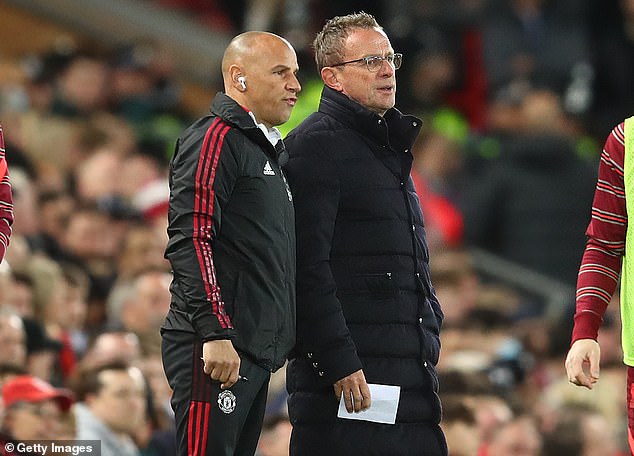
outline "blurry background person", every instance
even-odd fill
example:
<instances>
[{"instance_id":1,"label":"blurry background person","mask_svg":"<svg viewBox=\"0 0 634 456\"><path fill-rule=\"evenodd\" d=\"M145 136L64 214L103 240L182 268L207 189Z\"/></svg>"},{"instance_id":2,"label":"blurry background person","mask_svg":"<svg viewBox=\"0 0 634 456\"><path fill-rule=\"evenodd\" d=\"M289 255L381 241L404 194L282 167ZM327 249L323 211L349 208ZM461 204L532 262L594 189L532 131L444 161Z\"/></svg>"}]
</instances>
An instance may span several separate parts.
<instances>
[{"instance_id":1,"label":"blurry background person","mask_svg":"<svg viewBox=\"0 0 634 456\"><path fill-rule=\"evenodd\" d=\"M22 317L33 317L35 312L34 305L33 281L28 274L11 268L7 273L7 283L4 287L3 299L4 305L12 309Z\"/></svg>"},{"instance_id":2,"label":"blurry background person","mask_svg":"<svg viewBox=\"0 0 634 456\"><path fill-rule=\"evenodd\" d=\"M63 380L59 375L58 365L60 352L63 344L59 341L50 337L40 321L34 318L24 317L22 320L26 335L27 361L27 369L29 373L54 385L59 385L63 384Z\"/></svg>"},{"instance_id":3,"label":"blurry background person","mask_svg":"<svg viewBox=\"0 0 634 456\"><path fill-rule=\"evenodd\" d=\"M529 414L516 416L509 421L500 425L494 432L488 445L480 450L480 456L541 456L542 440L537 424Z\"/></svg>"},{"instance_id":4,"label":"blurry background person","mask_svg":"<svg viewBox=\"0 0 634 456\"><path fill-rule=\"evenodd\" d=\"M600 410L581 403L570 403L561 407L558 411L558 417L555 424L543 433L544 441L542 456L578 455L583 456L625 456L625 453L619 452L618 440L619 436L607 418Z\"/></svg>"},{"instance_id":5,"label":"blurry background person","mask_svg":"<svg viewBox=\"0 0 634 456\"><path fill-rule=\"evenodd\" d=\"M113 320L118 318L120 327L124 330L135 333L138 337L143 355L160 354L161 339L160 334L160 328L169 310L171 298L169 288L172 275L162 270L141 272L126 286L124 290L120 290L121 306L119 315L111 314Z\"/></svg>"},{"instance_id":6,"label":"blurry background person","mask_svg":"<svg viewBox=\"0 0 634 456\"><path fill-rule=\"evenodd\" d=\"M463 200L465 231L465 241L469 247L477 247L574 287L585 239L582 227L587 222L596 176L595 165L584 160L576 153L573 141L567 130L567 120L559 98L554 92L545 90L531 90L523 98L521 104L521 129L501 142L500 156L475 178Z\"/></svg>"},{"instance_id":7,"label":"blurry background person","mask_svg":"<svg viewBox=\"0 0 634 456\"><path fill-rule=\"evenodd\" d=\"M450 456L471 456L477 454L480 443L480 435L474 410L466 404L464 399L457 394L450 396L443 396L443 417L441 425L445 434L447 440Z\"/></svg>"},{"instance_id":8,"label":"blurry background person","mask_svg":"<svg viewBox=\"0 0 634 456\"><path fill-rule=\"evenodd\" d=\"M122 362L135 365L134 364L140 360L142 356L141 348L138 336L132 332L124 331L115 330L101 332L94 337L88 347L86 353L81 361L82 365L92 367L96 367L113 362Z\"/></svg>"},{"instance_id":9,"label":"blurry background person","mask_svg":"<svg viewBox=\"0 0 634 456\"><path fill-rule=\"evenodd\" d=\"M21 318L11 310L0 308L0 344L3 348L0 351L0 363L5 364L11 364L19 367L26 368L27 355L26 338L26 332Z\"/></svg>"},{"instance_id":10,"label":"blurry background person","mask_svg":"<svg viewBox=\"0 0 634 456\"><path fill-rule=\"evenodd\" d=\"M74 438L74 432L69 432L68 425L69 421L65 415L70 410L74 397L71 391L57 388L38 378L30 375L18 375L6 381L2 387L2 394L5 410L2 425L3 438L11 440L53 440Z\"/></svg>"},{"instance_id":11,"label":"blurry background person","mask_svg":"<svg viewBox=\"0 0 634 456\"><path fill-rule=\"evenodd\" d=\"M572 7L563 2L544 0L520 0L498 1L494 0L489 2L490 7L482 22L482 52L490 96L494 98L502 91L521 84L544 88L562 95L569 85L573 70L578 65L588 64L590 59L588 35L583 23L578 17L583 14L584 8L581 2L569 3Z\"/></svg>"},{"instance_id":12,"label":"blurry background person","mask_svg":"<svg viewBox=\"0 0 634 456\"><path fill-rule=\"evenodd\" d=\"M420 134L413 146L414 163L412 169L411 174L421 205L425 218L426 232L430 250L434 252L460 247L464 241L464 224L463 215L458 204L458 184L464 163L462 144L456 139L439 131L431 130Z\"/></svg>"},{"instance_id":13,"label":"blurry background person","mask_svg":"<svg viewBox=\"0 0 634 456\"><path fill-rule=\"evenodd\" d=\"M84 357L80 361L77 370L70 383L80 390L86 377L91 378L104 367L111 366L129 366L141 372L144 385L145 412L141 423L134 427L131 437L137 447L145 455L164 456L171 456L176 452L172 410L169 403L171 396L171 390L163 371L161 360L159 354L149 355L142 355L139 339L135 333L123 331L108 331L99 334L92 341Z\"/></svg>"},{"instance_id":14,"label":"blurry background person","mask_svg":"<svg viewBox=\"0 0 634 456\"><path fill-rule=\"evenodd\" d=\"M80 373L75 389L77 393L79 402L74 407L78 440L101 440L101 455L106 456L140 456L139 450L132 438L143 424L146 411L145 392L145 382L139 369L120 362L116 362L93 368L88 368Z\"/></svg>"}]
</instances>

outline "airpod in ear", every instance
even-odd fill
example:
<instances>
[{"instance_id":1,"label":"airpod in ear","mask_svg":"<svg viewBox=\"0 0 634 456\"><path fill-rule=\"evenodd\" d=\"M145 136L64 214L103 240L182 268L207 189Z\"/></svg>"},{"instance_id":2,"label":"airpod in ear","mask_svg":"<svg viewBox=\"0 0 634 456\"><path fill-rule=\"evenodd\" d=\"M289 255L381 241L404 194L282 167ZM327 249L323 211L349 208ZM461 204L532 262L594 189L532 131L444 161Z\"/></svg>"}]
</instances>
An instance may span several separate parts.
<instances>
[{"instance_id":1,"label":"airpod in ear","mask_svg":"<svg viewBox=\"0 0 634 456\"><path fill-rule=\"evenodd\" d=\"M237 79L238 82L241 86L243 90L246 90L247 86L246 85L246 80L244 76L239 76Z\"/></svg>"}]
</instances>

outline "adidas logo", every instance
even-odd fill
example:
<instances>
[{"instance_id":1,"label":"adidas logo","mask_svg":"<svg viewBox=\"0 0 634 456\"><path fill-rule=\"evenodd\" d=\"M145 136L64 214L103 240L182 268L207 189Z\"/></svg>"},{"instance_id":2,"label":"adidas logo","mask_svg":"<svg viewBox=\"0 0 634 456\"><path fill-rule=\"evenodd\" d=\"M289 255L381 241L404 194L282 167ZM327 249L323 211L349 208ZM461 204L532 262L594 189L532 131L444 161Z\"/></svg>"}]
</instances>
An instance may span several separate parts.
<instances>
[{"instance_id":1,"label":"adidas logo","mask_svg":"<svg viewBox=\"0 0 634 456\"><path fill-rule=\"evenodd\" d=\"M275 175L275 173L270 164L268 160L267 160L265 165L263 169L263 174L266 175Z\"/></svg>"}]
</instances>

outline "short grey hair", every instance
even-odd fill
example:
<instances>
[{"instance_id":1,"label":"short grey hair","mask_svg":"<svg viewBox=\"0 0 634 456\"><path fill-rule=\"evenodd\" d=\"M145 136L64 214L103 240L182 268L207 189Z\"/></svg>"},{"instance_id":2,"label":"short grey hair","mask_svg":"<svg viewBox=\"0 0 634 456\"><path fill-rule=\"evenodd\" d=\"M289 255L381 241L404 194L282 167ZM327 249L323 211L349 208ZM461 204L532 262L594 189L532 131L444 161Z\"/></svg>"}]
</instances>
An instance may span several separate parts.
<instances>
[{"instance_id":1,"label":"short grey hair","mask_svg":"<svg viewBox=\"0 0 634 456\"><path fill-rule=\"evenodd\" d=\"M317 35L313 43L316 64L318 71L325 67L341 62L344 56L345 41L353 29L376 29L383 30L373 15L362 11L360 12L342 16L337 16L327 21L323 28Z\"/></svg>"}]
</instances>

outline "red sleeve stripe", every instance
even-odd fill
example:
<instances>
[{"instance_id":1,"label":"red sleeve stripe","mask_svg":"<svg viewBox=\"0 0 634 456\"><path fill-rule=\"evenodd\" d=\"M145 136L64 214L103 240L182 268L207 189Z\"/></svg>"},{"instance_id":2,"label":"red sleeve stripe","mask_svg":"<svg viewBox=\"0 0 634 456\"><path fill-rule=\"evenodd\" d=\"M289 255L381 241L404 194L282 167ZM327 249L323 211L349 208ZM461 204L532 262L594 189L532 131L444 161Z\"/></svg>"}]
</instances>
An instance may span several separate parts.
<instances>
[{"instance_id":1,"label":"red sleeve stripe","mask_svg":"<svg viewBox=\"0 0 634 456\"><path fill-rule=\"evenodd\" d=\"M577 300L578 300L584 297L588 297L593 296L608 304L609 304L612 295L608 292L600 288L596 287L582 287L577 289L576 296Z\"/></svg>"},{"instance_id":2,"label":"red sleeve stripe","mask_svg":"<svg viewBox=\"0 0 634 456\"><path fill-rule=\"evenodd\" d=\"M581 309L576 313L578 314L587 313L585 312L593 314L601 318L602 320L602 312L601 314L592 309Z\"/></svg>"},{"instance_id":3,"label":"red sleeve stripe","mask_svg":"<svg viewBox=\"0 0 634 456\"><path fill-rule=\"evenodd\" d=\"M625 198L625 192L624 188L615 185L609 182L602 180L598 180L597 185L597 190L607 193L611 194L619 198Z\"/></svg>"},{"instance_id":4,"label":"red sleeve stripe","mask_svg":"<svg viewBox=\"0 0 634 456\"><path fill-rule=\"evenodd\" d=\"M625 245L624 241L611 241L600 239L594 236L593 241L595 244L601 244L605 245L605 248L598 247L589 245L586 249L587 252L591 251L596 252L614 257L619 259L623 254L624 249Z\"/></svg>"},{"instance_id":5,"label":"red sleeve stripe","mask_svg":"<svg viewBox=\"0 0 634 456\"><path fill-rule=\"evenodd\" d=\"M583 264L580 268L579 275L586 273L596 273L605 275L611 279L615 282L617 282L619 277L619 273L618 272L599 264L588 263L590 264Z\"/></svg>"},{"instance_id":6,"label":"red sleeve stripe","mask_svg":"<svg viewBox=\"0 0 634 456\"><path fill-rule=\"evenodd\" d=\"M613 169L618 176L622 177L624 176L624 172L622 164L613 159L609 152L604 150L600 158L600 161L608 166Z\"/></svg>"},{"instance_id":7,"label":"red sleeve stripe","mask_svg":"<svg viewBox=\"0 0 634 456\"><path fill-rule=\"evenodd\" d=\"M0 250L0 261L2 261L4 254L8 245L12 230L11 226L14 220L13 209L13 205L10 180L8 175L7 162L5 158L6 153L2 128L0 125L0 177L1 175L0 184L0 242L3 246Z\"/></svg>"},{"instance_id":8,"label":"red sleeve stripe","mask_svg":"<svg viewBox=\"0 0 634 456\"><path fill-rule=\"evenodd\" d=\"M627 217L622 215L613 213L611 212L603 211L595 207L593 207L591 212L592 218L598 220L602 221L606 223L611 223L621 225L626 225L627 221Z\"/></svg>"},{"instance_id":9,"label":"red sleeve stripe","mask_svg":"<svg viewBox=\"0 0 634 456\"><path fill-rule=\"evenodd\" d=\"M620 124L616 126L617 127L612 130L612 134L616 139L618 141L624 145L625 141L624 122L621 122Z\"/></svg>"},{"instance_id":10,"label":"red sleeve stripe","mask_svg":"<svg viewBox=\"0 0 634 456\"><path fill-rule=\"evenodd\" d=\"M217 282L212 252L210 246L212 235L214 200L214 193L213 186L219 159L222 149L224 138L230 127L220 119L216 118L206 132L199 158L195 181L194 226L194 243L205 286L207 298L212 304L212 310L222 329L232 328L229 318L225 311L223 302L220 293L220 288Z\"/></svg>"}]
</instances>

